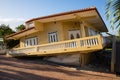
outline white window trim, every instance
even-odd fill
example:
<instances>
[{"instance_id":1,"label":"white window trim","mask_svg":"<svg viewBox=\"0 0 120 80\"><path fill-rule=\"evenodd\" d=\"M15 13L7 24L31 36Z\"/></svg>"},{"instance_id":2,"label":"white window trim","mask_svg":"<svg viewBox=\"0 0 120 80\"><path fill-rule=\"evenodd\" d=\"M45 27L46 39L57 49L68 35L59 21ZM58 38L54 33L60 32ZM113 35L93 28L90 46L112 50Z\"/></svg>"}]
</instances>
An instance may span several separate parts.
<instances>
[{"instance_id":1,"label":"white window trim","mask_svg":"<svg viewBox=\"0 0 120 80\"><path fill-rule=\"evenodd\" d=\"M30 22L29 24L28 22L28 26L29 28L34 27L34 22Z\"/></svg>"},{"instance_id":2,"label":"white window trim","mask_svg":"<svg viewBox=\"0 0 120 80\"><path fill-rule=\"evenodd\" d=\"M31 46L38 45L38 37L33 37L25 39L24 44L25 47Z\"/></svg>"},{"instance_id":3,"label":"white window trim","mask_svg":"<svg viewBox=\"0 0 120 80\"><path fill-rule=\"evenodd\" d=\"M80 38L81 36L81 34L79 29L75 29L77 30L69 30L68 32L68 36L70 40L71 38L71 33L73 35L76 40L77 36L78 33Z\"/></svg>"},{"instance_id":4,"label":"white window trim","mask_svg":"<svg viewBox=\"0 0 120 80\"><path fill-rule=\"evenodd\" d=\"M58 42L58 33L56 32L50 32L52 33L48 33L48 37L49 43L56 42Z\"/></svg>"},{"instance_id":5,"label":"white window trim","mask_svg":"<svg viewBox=\"0 0 120 80\"><path fill-rule=\"evenodd\" d=\"M89 36L93 36L98 34L99 33L91 28L88 28L88 32Z\"/></svg>"}]
</instances>

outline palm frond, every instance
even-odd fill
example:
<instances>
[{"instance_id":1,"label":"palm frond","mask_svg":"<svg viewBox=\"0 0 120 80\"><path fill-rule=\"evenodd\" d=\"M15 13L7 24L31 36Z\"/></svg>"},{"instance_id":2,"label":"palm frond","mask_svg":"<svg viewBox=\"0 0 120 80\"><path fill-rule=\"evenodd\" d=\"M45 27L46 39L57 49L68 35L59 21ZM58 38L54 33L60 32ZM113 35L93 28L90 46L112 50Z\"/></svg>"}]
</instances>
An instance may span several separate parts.
<instances>
[{"instance_id":1,"label":"palm frond","mask_svg":"<svg viewBox=\"0 0 120 80\"><path fill-rule=\"evenodd\" d=\"M106 12L105 12L107 20L108 19L110 19L109 22L110 20L111 28L116 28L120 27L120 0L107 0L106 8Z\"/></svg>"},{"instance_id":2,"label":"palm frond","mask_svg":"<svg viewBox=\"0 0 120 80\"><path fill-rule=\"evenodd\" d=\"M120 27L120 23L118 23L116 27L116 29Z\"/></svg>"}]
</instances>

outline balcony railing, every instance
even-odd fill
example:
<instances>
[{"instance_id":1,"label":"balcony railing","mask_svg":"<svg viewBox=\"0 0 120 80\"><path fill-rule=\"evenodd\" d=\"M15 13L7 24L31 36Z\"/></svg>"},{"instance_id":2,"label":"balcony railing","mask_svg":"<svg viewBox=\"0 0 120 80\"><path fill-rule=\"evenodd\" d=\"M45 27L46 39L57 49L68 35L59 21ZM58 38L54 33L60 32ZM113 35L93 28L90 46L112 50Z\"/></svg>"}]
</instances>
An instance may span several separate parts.
<instances>
[{"instance_id":1,"label":"balcony railing","mask_svg":"<svg viewBox=\"0 0 120 80\"><path fill-rule=\"evenodd\" d=\"M34 55L38 55L53 54L62 53L71 52L75 52L79 51L83 53L93 52L94 51L102 49L104 44L105 44L105 40L101 40L104 39L99 35L95 36L87 37L76 39L70 40L57 42L53 43L44 44L35 46L20 48L15 48L9 51L9 54L14 54L12 55L17 54L21 55L19 54Z\"/></svg>"}]
</instances>

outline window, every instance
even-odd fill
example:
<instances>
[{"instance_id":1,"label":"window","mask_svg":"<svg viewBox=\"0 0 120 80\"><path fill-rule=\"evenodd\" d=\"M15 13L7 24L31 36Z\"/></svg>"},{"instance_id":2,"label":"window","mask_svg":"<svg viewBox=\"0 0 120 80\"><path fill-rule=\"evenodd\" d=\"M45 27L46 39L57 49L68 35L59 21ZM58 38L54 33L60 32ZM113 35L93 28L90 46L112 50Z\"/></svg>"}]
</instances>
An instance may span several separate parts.
<instances>
[{"instance_id":1,"label":"window","mask_svg":"<svg viewBox=\"0 0 120 80\"><path fill-rule=\"evenodd\" d=\"M58 41L57 32L51 32L53 33L48 33L49 43L56 42Z\"/></svg>"},{"instance_id":2,"label":"window","mask_svg":"<svg viewBox=\"0 0 120 80\"><path fill-rule=\"evenodd\" d=\"M33 22L29 22L31 23L28 23L28 26L29 28L34 27L34 23Z\"/></svg>"},{"instance_id":3,"label":"window","mask_svg":"<svg viewBox=\"0 0 120 80\"><path fill-rule=\"evenodd\" d=\"M31 37L33 38L29 38L25 39L25 47L30 46L38 45L38 37Z\"/></svg>"},{"instance_id":4,"label":"window","mask_svg":"<svg viewBox=\"0 0 120 80\"><path fill-rule=\"evenodd\" d=\"M74 37L72 33L70 36L70 39L74 39Z\"/></svg>"},{"instance_id":5,"label":"window","mask_svg":"<svg viewBox=\"0 0 120 80\"><path fill-rule=\"evenodd\" d=\"M80 38L80 30L71 30L67 33L69 34L69 39L73 39Z\"/></svg>"},{"instance_id":6,"label":"window","mask_svg":"<svg viewBox=\"0 0 120 80\"><path fill-rule=\"evenodd\" d=\"M97 31L92 30L94 29L88 28L88 30L89 36L93 36L98 34Z\"/></svg>"}]
</instances>

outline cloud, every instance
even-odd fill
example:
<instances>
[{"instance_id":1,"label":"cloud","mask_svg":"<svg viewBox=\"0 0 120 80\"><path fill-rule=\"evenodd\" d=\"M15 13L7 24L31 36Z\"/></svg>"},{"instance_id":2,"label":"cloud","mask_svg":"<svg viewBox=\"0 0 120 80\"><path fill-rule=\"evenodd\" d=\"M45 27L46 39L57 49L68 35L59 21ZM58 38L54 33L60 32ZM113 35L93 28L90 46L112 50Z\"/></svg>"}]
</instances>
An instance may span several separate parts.
<instances>
[{"instance_id":1,"label":"cloud","mask_svg":"<svg viewBox=\"0 0 120 80\"><path fill-rule=\"evenodd\" d=\"M1 18L0 16L0 24L4 24L8 25L14 30L16 29L14 28L21 24L24 24L26 20L22 18Z\"/></svg>"},{"instance_id":2,"label":"cloud","mask_svg":"<svg viewBox=\"0 0 120 80\"><path fill-rule=\"evenodd\" d=\"M0 23L11 23L22 22L26 20L22 18L21 18L0 18Z\"/></svg>"}]
</instances>

